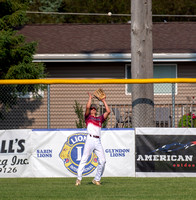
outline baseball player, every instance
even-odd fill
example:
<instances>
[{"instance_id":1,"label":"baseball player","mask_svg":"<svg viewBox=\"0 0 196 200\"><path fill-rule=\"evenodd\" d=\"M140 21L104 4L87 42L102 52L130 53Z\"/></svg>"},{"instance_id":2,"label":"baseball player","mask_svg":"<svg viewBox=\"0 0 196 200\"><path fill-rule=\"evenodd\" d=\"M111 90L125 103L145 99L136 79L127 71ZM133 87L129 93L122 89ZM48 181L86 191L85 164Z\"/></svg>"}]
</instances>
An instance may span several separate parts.
<instances>
[{"instance_id":1,"label":"baseball player","mask_svg":"<svg viewBox=\"0 0 196 200\"><path fill-rule=\"evenodd\" d=\"M106 112L102 115L98 117L96 117L97 108L95 104L91 104L92 96L89 92L89 98L86 107L85 117L85 121L87 126L87 133L88 133L84 148L83 155L80 162L78 169L77 176L76 184L75 185L77 186L81 184L82 176L83 171L87 161L92 152L96 154L98 158L98 162L97 171L96 175L92 182L92 183L96 185L100 185L100 181L104 170L105 164L106 163L104 151L101 142L101 130L102 124L107 118L111 111L110 110L106 102L106 97L102 99L101 100L105 106Z\"/></svg>"}]
</instances>

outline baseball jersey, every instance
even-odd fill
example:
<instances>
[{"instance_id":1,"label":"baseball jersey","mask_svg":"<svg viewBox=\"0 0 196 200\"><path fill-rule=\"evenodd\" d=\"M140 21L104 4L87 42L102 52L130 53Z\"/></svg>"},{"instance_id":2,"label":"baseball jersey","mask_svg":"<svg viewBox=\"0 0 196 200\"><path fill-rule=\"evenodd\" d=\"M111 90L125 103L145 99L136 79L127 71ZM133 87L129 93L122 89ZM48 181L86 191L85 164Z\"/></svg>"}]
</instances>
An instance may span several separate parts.
<instances>
[{"instance_id":1,"label":"baseball jersey","mask_svg":"<svg viewBox=\"0 0 196 200\"><path fill-rule=\"evenodd\" d=\"M102 123L105 121L104 116L105 115L102 115L98 117L93 117L93 116L89 114L90 115L85 116L85 122L87 127L87 131L88 133L93 135L98 136L100 137L101 135L101 131Z\"/></svg>"}]
</instances>

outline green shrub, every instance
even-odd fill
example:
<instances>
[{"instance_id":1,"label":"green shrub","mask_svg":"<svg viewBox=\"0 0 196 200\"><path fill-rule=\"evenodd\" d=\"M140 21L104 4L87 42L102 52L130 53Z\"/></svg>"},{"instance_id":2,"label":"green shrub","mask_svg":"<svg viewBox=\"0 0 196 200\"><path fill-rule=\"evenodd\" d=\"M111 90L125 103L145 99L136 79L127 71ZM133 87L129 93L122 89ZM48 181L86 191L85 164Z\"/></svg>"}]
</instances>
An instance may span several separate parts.
<instances>
[{"instance_id":1,"label":"green shrub","mask_svg":"<svg viewBox=\"0 0 196 200\"><path fill-rule=\"evenodd\" d=\"M188 128L192 127L196 127L196 118L195 114L188 113L188 114L183 115L178 124L178 127L190 127Z\"/></svg>"},{"instance_id":2,"label":"green shrub","mask_svg":"<svg viewBox=\"0 0 196 200\"><path fill-rule=\"evenodd\" d=\"M75 121L77 129L78 128L86 128L86 123L85 122L83 110L83 106L75 100L75 106L73 106L76 114L78 118L78 122L77 120Z\"/></svg>"}]
</instances>

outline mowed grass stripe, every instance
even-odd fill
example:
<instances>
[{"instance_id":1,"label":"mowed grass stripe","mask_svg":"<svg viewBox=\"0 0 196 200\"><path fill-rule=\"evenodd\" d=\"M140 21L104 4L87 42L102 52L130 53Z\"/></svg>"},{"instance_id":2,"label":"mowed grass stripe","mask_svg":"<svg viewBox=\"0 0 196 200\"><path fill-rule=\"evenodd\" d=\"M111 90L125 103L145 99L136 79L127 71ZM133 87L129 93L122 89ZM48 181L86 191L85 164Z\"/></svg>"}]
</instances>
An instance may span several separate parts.
<instances>
[{"instance_id":1,"label":"mowed grass stripe","mask_svg":"<svg viewBox=\"0 0 196 200\"><path fill-rule=\"evenodd\" d=\"M26 200L45 199L49 200L62 199L66 200L83 199L87 199L91 200L95 199L104 200L110 200L132 199L136 200L147 199L151 200L155 199L157 200L162 199L167 200L196 199L196 189L195 191L196 179L194 178L127 178L108 178L102 177L102 186L96 186L91 183L92 178L88 178L84 177L81 186L75 187L75 178L0 178L0 199L4 200L21 200L25 199Z\"/></svg>"}]
</instances>

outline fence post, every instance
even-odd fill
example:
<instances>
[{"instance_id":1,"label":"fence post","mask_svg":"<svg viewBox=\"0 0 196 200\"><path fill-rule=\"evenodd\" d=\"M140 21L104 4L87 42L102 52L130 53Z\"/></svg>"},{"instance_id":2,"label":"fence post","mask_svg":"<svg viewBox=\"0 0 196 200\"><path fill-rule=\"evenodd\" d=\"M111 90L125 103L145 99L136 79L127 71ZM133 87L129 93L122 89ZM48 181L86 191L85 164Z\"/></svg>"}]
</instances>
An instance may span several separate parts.
<instances>
[{"instance_id":1,"label":"fence post","mask_svg":"<svg viewBox=\"0 0 196 200\"><path fill-rule=\"evenodd\" d=\"M175 83L172 83L172 127L175 127Z\"/></svg>"},{"instance_id":2,"label":"fence post","mask_svg":"<svg viewBox=\"0 0 196 200\"><path fill-rule=\"evenodd\" d=\"M50 84L48 84L47 87L47 129L50 129Z\"/></svg>"}]
</instances>

